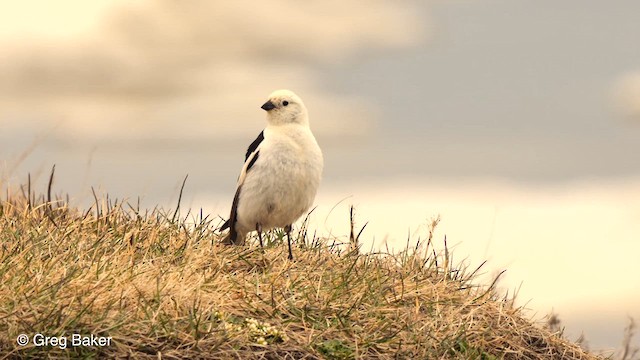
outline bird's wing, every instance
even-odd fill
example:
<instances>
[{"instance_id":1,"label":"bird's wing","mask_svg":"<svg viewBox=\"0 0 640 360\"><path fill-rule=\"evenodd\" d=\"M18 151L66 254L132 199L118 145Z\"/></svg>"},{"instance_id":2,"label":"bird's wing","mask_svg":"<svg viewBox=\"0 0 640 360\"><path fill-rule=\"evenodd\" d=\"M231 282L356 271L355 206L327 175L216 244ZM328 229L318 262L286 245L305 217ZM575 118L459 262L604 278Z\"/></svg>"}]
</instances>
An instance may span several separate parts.
<instances>
[{"instance_id":1,"label":"bird's wing","mask_svg":"<svg viewBox=\"0 0 640 360\"><path fill-rule=\"evenodd\" d=\"M250 155L257 149L260 144L264 139L264 129L258 136L249 146L246 153L245 158L245 162L246 162Z\"/></svg>"},{"instance_id":2,"label":"bird's wing","mask_svg":"<svg viewBox=\"0 0 640 360\"><path fill-rule=\"evenodd\" d=\"M230 237L234 242L237 237L237 233L235 228L235 224L237 220L237 211L238 201L241 189L241 186L239 186L236 191L233 201L230 216L228 220L220 227L220 231L226 230L224 229L230 228Z\"/></svg>"},{"instance_id":3,"label":"bird's wing","mask_svg":"<svg viewBox=\"0 0 640 360\"><path fill-rule=\"evenodd\" d=\"M244 182L247 173L253 166L257 160L259 156L260 149L260 145L264 139L264 129L253 142L249 146L246 153L245 158L245 162L241 171L238 181L237 187L238 191Z\"/></svg>"},{"instance_id":4,"label":"bird's wing","mask_svg":"<svg viewBox=\"0 0 640 360\"><path fill-rule=\"evenodd\" d=\"M220 227L220 231L230 227L232 232L235 232L235 224L237 220L237 210L241 189L247 173L253 166L258 159L259 155L259 146L264 139L264 131L262 131L254 141L249 146L246 153L244 164L238 179L236 191L233 201L229 219ZM235 236L231 237L235 239Z\"/></svg>"}]
</instances>

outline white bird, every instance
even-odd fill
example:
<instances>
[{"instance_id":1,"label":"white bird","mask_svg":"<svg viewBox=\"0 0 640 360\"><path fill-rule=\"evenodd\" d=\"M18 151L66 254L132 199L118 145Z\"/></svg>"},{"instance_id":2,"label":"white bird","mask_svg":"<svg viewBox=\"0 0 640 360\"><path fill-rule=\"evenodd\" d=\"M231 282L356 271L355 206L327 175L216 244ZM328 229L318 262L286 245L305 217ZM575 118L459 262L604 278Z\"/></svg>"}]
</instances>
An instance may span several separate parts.
<instances>
[{"instance_id":1,"label":"white bird","mask_svg":"<svg viewBox=\"0 0 640 360\"><path fill-rule=\"evenodd\" d=\"M221 226L220 231L229 228L229 232L222 241L225 244L244 245L247 233L256 230L262 247L262 231L277 227L284 228L288 241L289 260L293 259L290 235L292 224L302 216L312 205L320 182L323 166L323 155L310 129L307 110L301 99L290 90L277 90L270 95L268 101L261 106L267 113L267 126L250 145L245 156L245 161L238 179L236 191L233 201L229 219Z\"/></svg>"}]
</instances>

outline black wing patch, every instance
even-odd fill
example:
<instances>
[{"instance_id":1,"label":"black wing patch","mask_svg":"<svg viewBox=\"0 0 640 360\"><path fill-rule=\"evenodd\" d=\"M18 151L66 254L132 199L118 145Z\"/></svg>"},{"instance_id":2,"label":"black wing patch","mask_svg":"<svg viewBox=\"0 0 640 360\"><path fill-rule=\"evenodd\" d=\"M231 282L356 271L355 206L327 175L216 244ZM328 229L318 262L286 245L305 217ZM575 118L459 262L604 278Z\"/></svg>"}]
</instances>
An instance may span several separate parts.
<instances>
[{"instance_id":1,"label":"black wing patch","mask_svg":"<svg viewBox=\"0 0 640 360\"><path fill-rule=\"evenodd\" d=\"M240 192L241 192L242 185L239 185L233 200L230 218L222 225L220 229L221 231L227 228L230 228L230 236L231 240L235 242L237 237L236 228L235 230L235 225L237 221L237 209L239 201ZM248 172L250 168L254 165L257 160L259 156L259 151L257 151L249 163L247 167L246 172Z\"/></svg>"},{"instance_id":2,"label":"black wing patch","mask_svg":"<svg viewBox=\"0 0 640 360\"><path fill-rule=\"evenodd\" d=\"M257 138L250 144L247 150L245 157L245 161L249 158L250 154L254 152L262 141L264 140L264 131L261 131Z\"/></svg>"},{"instance_id":3,"label":"black wing patch","mask_svg":"<svg viewBox=\"0 0 640 360\"><path fill-rule=\"evenodd\" d=\"M228 220L218 229L221 231L230 228L230 238L234 243L237 239L237 232L235 228L237 221L237 211L239 200L239 198L242 186L240 185L237 189L233 201L230 216ZM250 156L258 147L260 143L264 140L264 131L261 131L257 138L250 144L245 155L245 163ZM259 156L259 150L251 160L248 165L246 171L247 171L254 165L257 160Z\"/></svg>"},{"instance_id":4,"label":"black wing patch","mask_svg":"<svg viewBox=\"0 0 640 360\"><path fill-rule=\"evenodd\" d=\"M249 169L254 165L257 160L259 156L260 151L257 151L254 156L249 163L247 167L246 171L248 174Z\"/></svg>"},{"instance_id":5,"label":"black wing patch","mask_svg":"<svg viewBox=\"0 0 640 360\"><path fill-rule=\"evenodd\" d=\"M230 228L230 239L235 242L237 238L237 233L235 227L237 220L237 211L239 200L240 193L241 191L242 185L239 185L235 194L232 205L230 216L228 220L220 227L220 231ZM259 156L259 151L257 151L249 163L246 170L247 172L254 164Z\"/></svg>"},{"instance_id":6,"label":"black wing patch","mask_svg":"<svg viewBox=\"0 0 640 360\"><path fill-rule=\"evenodd\" d=\"M237 211L239 199L240 194L242 186L239 186L235 194L233 201L229 220L222 226L227 225L230 229L230 238L234 244L237 240L237 232L236 228L237 218Z\"/></svg>"},{"instance_id":7,"label":"black wing patch","mask_svg":"<svg viewBox=\"0 0 640 360\"><path fill-rule=\"evenodd\" d=\"M227 219L223 224L223 225L217 230L222 231L226 229L229 228L230 224L230 219Z\"/></svg>"}]
</instances>

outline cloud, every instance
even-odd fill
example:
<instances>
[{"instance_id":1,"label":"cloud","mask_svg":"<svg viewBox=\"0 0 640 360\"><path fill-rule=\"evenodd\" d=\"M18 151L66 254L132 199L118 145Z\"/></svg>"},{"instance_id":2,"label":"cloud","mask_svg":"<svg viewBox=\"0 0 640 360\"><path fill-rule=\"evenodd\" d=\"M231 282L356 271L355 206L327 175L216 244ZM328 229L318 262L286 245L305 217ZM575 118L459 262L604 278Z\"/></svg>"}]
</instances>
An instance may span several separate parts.
<instances>
[{"instance_id":1,"label":"cloud","mask_svg":"<svg viewBox=\"0 0 640 360\"><path fill-rule=\"evenodd\" d=\"M204 1L179 2L162 0L119 3L104 15L91 36L78 36L78 41L34 41L25 45L12 45L0 63L0 108L0 123L8 129L55 121L58 125L56 136L71 139L131 139L168 137L181 139L225 137L262 126L259 105L272 90L284 87L291 88L301 95L310 109L312 125L319 134L353 136L374 129L376 112L373 105L353 94L331 94L326 89L328 80L321 69L357 62L360 56L416 45L425 39L424 20L408 6L380 1L313 1L301 2L290 0L263 2L238 1L227 3Z\"/></svg>"}]
</instances>

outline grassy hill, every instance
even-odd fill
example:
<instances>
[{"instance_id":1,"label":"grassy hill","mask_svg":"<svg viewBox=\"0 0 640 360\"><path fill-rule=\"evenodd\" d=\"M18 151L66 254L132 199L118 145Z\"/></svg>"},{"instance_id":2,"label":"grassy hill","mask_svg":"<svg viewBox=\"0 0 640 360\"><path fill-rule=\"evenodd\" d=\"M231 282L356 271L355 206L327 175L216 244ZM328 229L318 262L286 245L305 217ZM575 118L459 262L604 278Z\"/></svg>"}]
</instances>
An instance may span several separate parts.
<instances>
[{"instance_id":1,"label":"grassy hill","mask_svg":"<svg viewBox=\"0 0 640 360\"><path fill-rule=\"evenodd\" d=\"M371 358L458 359L597 359L576 345L530 321L510 299L499 296L492 286L474 284L474 271L454 267L446 251L438 253L429 240L398 254L360 252L354 244L334 244L332 239L318 239L301 229L294 250L295 261L288 261L281 233L271 232L263 252L254 242L245 247L218 246L219 234L214 231L219 221L202 216L162 210L146 211L125 202L98 199L90 209L71 208L63 201L47 201L43 195L38 199L31 195L8 194L0 202L0 358L85 358L122 357L156 359L198 358L205 359L367 359ZM20 334L28 335L25 347L16 344Z\"/></svg>"}]
</instances>

